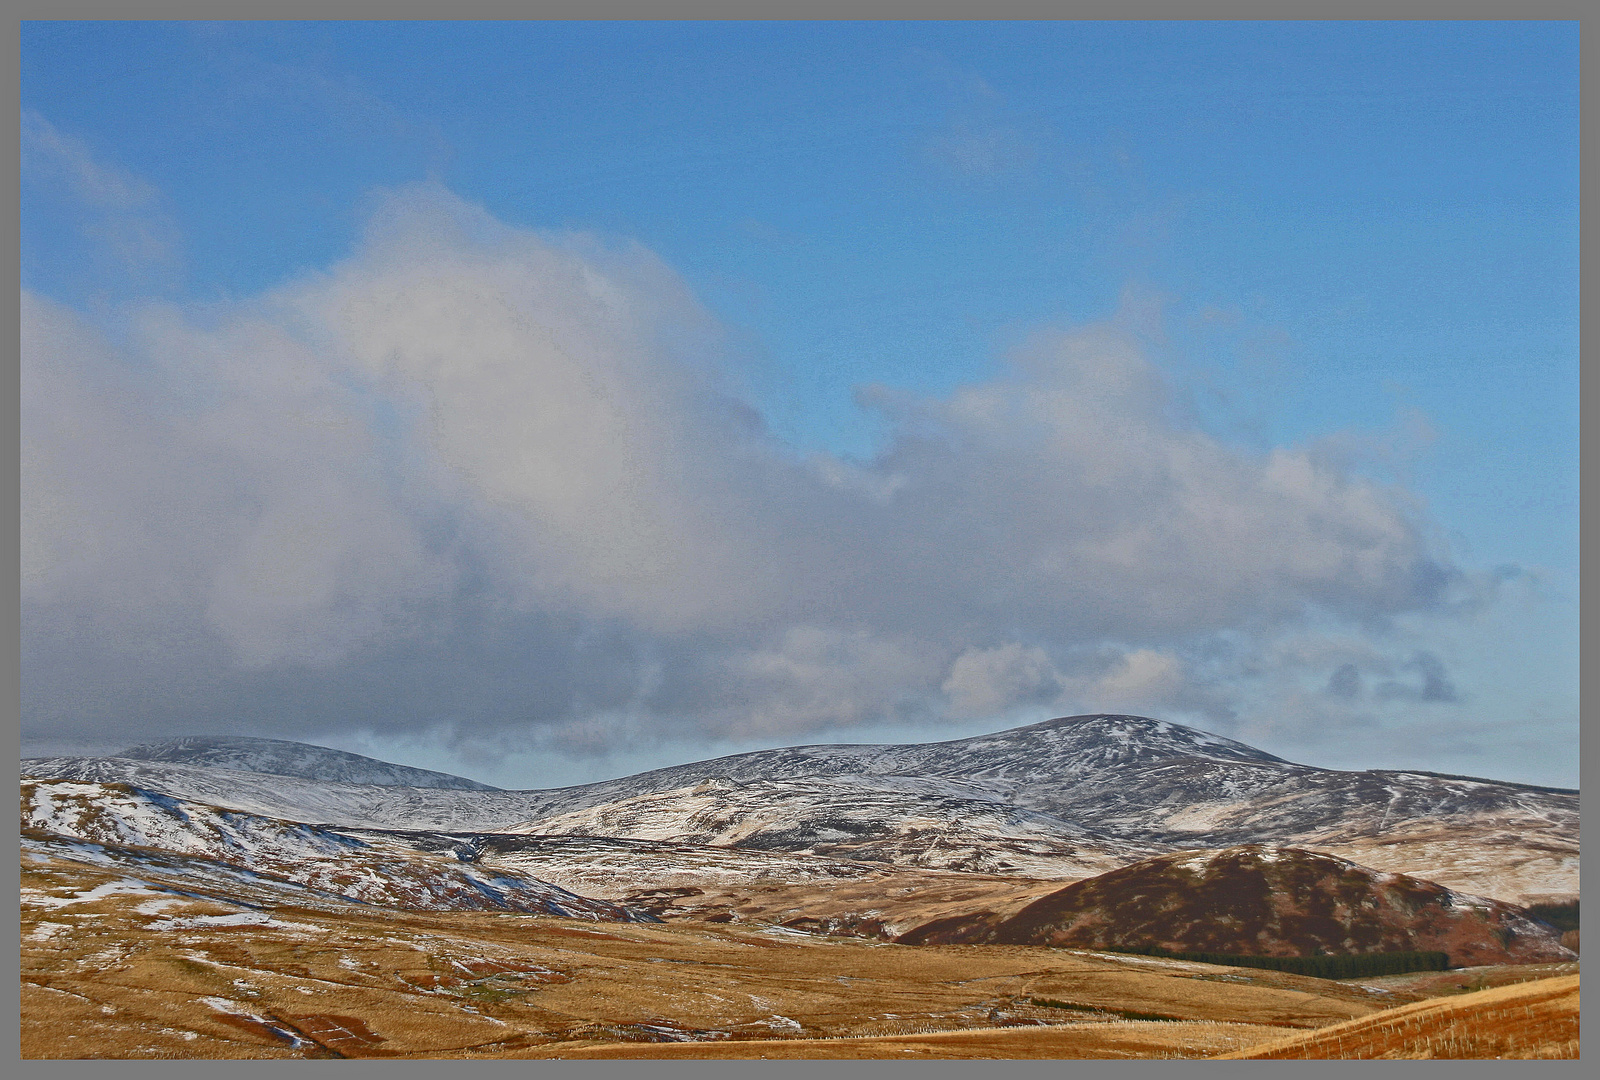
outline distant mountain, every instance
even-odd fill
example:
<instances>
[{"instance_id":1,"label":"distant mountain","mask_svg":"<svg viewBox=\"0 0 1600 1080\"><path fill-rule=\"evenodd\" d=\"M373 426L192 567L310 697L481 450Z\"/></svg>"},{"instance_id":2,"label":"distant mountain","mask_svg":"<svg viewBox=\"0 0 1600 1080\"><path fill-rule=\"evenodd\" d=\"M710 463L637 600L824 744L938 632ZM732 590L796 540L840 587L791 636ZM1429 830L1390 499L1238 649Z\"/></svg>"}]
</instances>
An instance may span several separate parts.
<instances>
[{"instance_id":1,"label":"distant mountain","mask_svg":"<svg viewBox=\"0 0 1600 1080\"><path fill-rule=\"evenodd\" d=\"M1173 761L1263 765L1299 769L1277 757L1235 741L1166 722L1142 717L1103 714L1063 718L982 736L925 744L816 745L758 751L654 770L619 779L551 791L551 812L567 812L645 794L689 788L706 781L763 782L849 780L867 785L893 789L896 778L956 796L1017 805L1058 817L1062 794L1108 773Z\"/></svg>"},{"instance_id":2,"label":"distant mountain","mask_svg":"<svg viewBox=\"0 0 1600 1080\"><path fill-rule=\"evenodd\" d=\"M189 737L137 746L120 752L117 757L137 760L197 765L352 784L486 791L501 790L473 780L440 772L398 765L347 752L297 742L241 736Z\"/></svg>"},{"instance_id":3,"label":"distant mountain","mask_svg":"<svg viewBox=\"0 0 1600 1080\"><path fill-rule=\"evenodd\" d=\"M1153 947L1174 951L1276 956L1337 955L1419 950L1448 952L1453 966L1562 962L1577 956L1561 946L1559 931L1533 919L1521 908L1461 893L1410 876L1384 873L1324 854L1291 848L1254 845L1161 855L1067 886L1002 919L983 912L942 917L899 936L898 942L914 944L986 943L1103 949Z\"/></svg>"},{"instance_id":4,"label":"distant mountain","mask_svg":"<svg viewBox=\"0 0 1600 1080\"><path fill-rule=\"evenodd\" d=\"M643 773L618 780L549 792L549 810L512 829L535 834L609 835L808 850L838 858L878 859L907 865L1080 878L1160 851L1257 843L1294 844L1333 852L1382 869L1419 874L1467 891L1511 899L1544 893L1577 892L1579 804L1576 791L1398 770L1338 771L1292 763L1242 743L1147 717L1099 714L1062 718L985 736L910 746L814 746L756 752Z\"/></svg>"},{"instance_id":5,"label":"distant mountain","mask_svg":"<svg viewBox=\"0 0 1600 1080\"><path fill-rule=\"evenodd\" d=\"M168 752L161 759L59 758L24 761L23 773L32 777L124 782L194 800L298 820L367 828L602 837L749 848L929 868L1079 880L1166 851L1263 843L1313 847L1383 870L1415 874L1465 892L1505 898L1577 892L1579 804L1576 791L1403 771L1338 771L1293 763L1236 741L1151 718L1098 714L1064 718L968 739L913 745L819 745L760 751L671 767L593 784L537 791L375 785L347 766L357 756L288 744L280 757L251 750L236 759L203 748ZM302 773L250 773L265 764Z\"/></svg>"}]
</instances>

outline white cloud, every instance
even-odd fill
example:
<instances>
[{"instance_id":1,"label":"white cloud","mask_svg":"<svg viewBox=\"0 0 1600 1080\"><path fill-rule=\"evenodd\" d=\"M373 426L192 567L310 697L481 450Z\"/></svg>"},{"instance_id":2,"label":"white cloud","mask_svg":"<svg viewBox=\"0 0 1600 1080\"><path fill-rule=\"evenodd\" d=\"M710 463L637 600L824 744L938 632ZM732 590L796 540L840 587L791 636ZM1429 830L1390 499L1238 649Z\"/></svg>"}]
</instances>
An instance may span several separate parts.
<instances>
[{"instance_id":1,"label":"white cloud","mask_svg":"<svg viewBox=\"0 0 1600 1080\"><path fill-rule=\"evenodd\" d=\"M157 188L115 164L100 160L82 140L63 132L38 113L25 109L21 118L21 145L23 174L64 187L79 211L79 229L102 249L112 254L126 270L147 273L153 266L170 268L178 260L178 230L163 208Z\"/></svg>"},{"instance_id":2,"label":"white cloud","mask_svg":"<svg viewBox=\"0 0 1600 1080\"><path fill-rule=\"evenodd\" d=\"M361 399L279 328L245 311L220 327L201 332L161 309L148 313L139 332L147 367L128 363L65 310L25 293L23 299L23 600L40 613L63 607L117 617L117 637L130 637L130 626L182 622L217 633L247 667L291 662L331 665L380 632L406 602L440 595L455 573L444 560L425 551L414 509L403 505L364 416Z\"/></svg>"},{"instance_id":3,"label":"white cloud","mask_svg":"<svg viewBox=\"0 0 1600 1080\"><path fill-rule=\"evenodd\" d=\"M1173 655L1149 649L1139 649L1125 655L1116 668L1097 679L1089 687L1086 696L1105 701L1108 711L1134 704L1148 709L1152 704L1166 704L1185 686L1186 680L1181 662Z\"/></svg>"},{"instance_id":4,"label":"white cloud","mask_svg":"<svg viewBox=\"0 0 1600 1080\"><path fill-rule=\"evenodd\" d=\"M197 311L145 306L110 346L68 310L23 296L24 593L30 715L58 726L118 714L127 725L188 723L201 716L325 731L332 711L396 734L447 725L457 738L494 740L529 725L603 743L606 729L782 736L898 717L978 716L1042 707L1165 708L1227 720L1250 673L1207 658L1228 633L1270 643L1311 617L1353 627L1440 607L1460 578L1405 491L1361 478L1311 450L1240 451L1181 420L1133 325L1137 318L1038 334L1001 377L936 399L882 390L863 395L890 420L893 437L876 461L797 460L719 378L719 330L670 268L639 246L514 230L435 186L391 193L350 259L255 300ZM124 669L92 658L135 639L161 654L135 693ZM1319 693L1337 664L1299 668ZM1417 669L1438 700L1448 677Z\"/></svg>"},{"instance_id":5,"label":"white cloud","mask_svg":"<svg viewBox=\"0 0 1600 1080\"><path fill-rule=\"evenodd\" d=\"M952 106L941 127L924 138L921 150L925 160L961 178L980 181L992 180L1027 169L1038 158L1044 143L1050 141L1047 126L1036 117L1022 117L1006 107L1005 98L991 83L976 72L954 64L938 54L927 50L913 50L911 58L938 96L946 98Z\"/></svg>"}]
</instances>

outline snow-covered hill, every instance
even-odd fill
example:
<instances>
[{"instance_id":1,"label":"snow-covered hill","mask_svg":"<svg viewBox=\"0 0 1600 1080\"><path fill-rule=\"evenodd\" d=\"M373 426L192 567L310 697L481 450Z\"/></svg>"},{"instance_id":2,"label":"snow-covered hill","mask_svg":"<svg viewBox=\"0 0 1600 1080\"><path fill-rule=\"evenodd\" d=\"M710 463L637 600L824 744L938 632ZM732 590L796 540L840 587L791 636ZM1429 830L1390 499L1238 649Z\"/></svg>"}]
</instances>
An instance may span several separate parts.
<instances>
[{"instance_id":1,"label":"snow-covered hill","mask_svg":"<svg viewBox=\"0 0 1600 1080\"><path fill-rule=\"evenodd\" d=\"M402 837L333 829L208 806L125 785L54 781L22 784L22 833L38 840L75 840L95 844L102 860L114 861L128 849L151 849L238 868L307 887L317 892L386 907L436 910L501 910L616 921L634 917L612 903L580 896L512 868L479 866L452 849L428 851Z\"/></svg>"},{"instance_id":2,"label":"snow-covered hill","mask_svg":"<svg viewBox=\"0 0 1600 1080\"><path fill-rule=\"evenodd\" d=\"M1235 741L1150 718L1118 714L1064 718L974 738L915 745L821 745L762 751L681 765L594 784L539 791L468 790L429 786L382 786L327 777L309 779L334 752L308 747L245 756L252 769L276 761L277 774L206 763L119 758L59 758L25 761L24 776L104 782L118 781L192 800L280 818L367 829L586 836L722 845L927 867L1066 878L1089 876L1158 852L1257 843L1292 844L1345 855L1382 870L1415 874L1468 892L1511 899L1530 894L1577 892L1579 814L1577 792L1417 772L1330 770L1292 763Z\"/></svg>"},{"instance_id":3,"label":"snow-covered hill","mask_svg":"<svg viewBox=\"0 0 1600 1080\"><path fill-rule=\"evenodd\" d=\"M907 777L834 775L822 779L746 780L712 779L687 788L643 794L514 826L505 831L547 836L614 836L803 853L916 867L1049 878L1075 878L1101 873L1164 847L1096 836L1072 822L989 798L977 798L959 786Z\"/></svg>"},{"instance_id":4,"label":"snow-covered hill","mask_svg":"<svg viewBox=\"0 0 1600 1080\"><path fill-rule=\"evenodd\" d=\"M543 809L549 801L545 793L369 785L236 770L214 766L156 762L117 757L62 757L23 760L23 777L38 779L64 779L108 783L121 782L185 799L274 817L346 827L465 831L494 831L522 820Z\"/></svg>"},{"instance_id":5,"label":"snow-covered hill","mask_svg":"<svg viewBox=\"0 0 1600 1080\"><path fill-rule=\"evenodd\" d=\"M435 771L398 765L343 751L290 741L238 736L221 737L189 737L137 746L120 752L117 757L139 760L219 767L237 771L293 776L306 779L368 785L491 791L500 789L473 780Z\"/></svg>"}]
</instances>

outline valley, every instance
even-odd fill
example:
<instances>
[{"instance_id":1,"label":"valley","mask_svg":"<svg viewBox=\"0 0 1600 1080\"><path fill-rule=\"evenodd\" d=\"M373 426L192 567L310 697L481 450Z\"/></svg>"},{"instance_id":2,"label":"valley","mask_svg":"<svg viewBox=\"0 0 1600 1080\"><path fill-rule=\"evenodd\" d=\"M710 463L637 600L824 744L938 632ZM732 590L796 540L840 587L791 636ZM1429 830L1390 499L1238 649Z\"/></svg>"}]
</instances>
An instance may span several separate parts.
<instances>
[{"instance_id":1,"label":"valley","mask_svg":"<svg viewBox=\"0 0 1600 1080\"><path fill-rule=\"evenodd\" d=\"M516 792L319 748L268 740L192 738L104 757L23 761L23 1054L38 1057L1208 1057L1272 1046L1277 1056L1335 1056L1295 1037L1434 1001L1571 977L1572 995L1540 998L1538 1031L1450 1043L1528 1056L1569 1056L1565 1010L1576 1016L1577 953L1521 903L1577 899L1577 793L1422 773L1343 773L1287 763L1241 744L1145 717L1077 716L970 740L900 747L802 747L703 762L577 788ZM1148 955L1148 947L1270 956L1440 950L1453 970L1341 980ZM1442 1020L1429 1013L1370 1042L1373 1057L1434 1053Z\"/></svg>"}]
</instances>

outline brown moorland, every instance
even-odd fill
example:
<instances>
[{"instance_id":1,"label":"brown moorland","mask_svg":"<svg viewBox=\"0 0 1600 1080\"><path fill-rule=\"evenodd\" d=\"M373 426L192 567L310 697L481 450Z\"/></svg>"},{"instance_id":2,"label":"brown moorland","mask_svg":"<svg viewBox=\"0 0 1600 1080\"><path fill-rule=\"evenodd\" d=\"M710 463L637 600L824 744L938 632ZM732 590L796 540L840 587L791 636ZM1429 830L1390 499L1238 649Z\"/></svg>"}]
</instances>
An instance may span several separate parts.
<instances>
[{"instance_id":1,"label":"brown moorland","mask_svg":"<svg viewBox=\"0 0 1600 1080\"><path fill-rule=\"evenodd\" d=\"M1449 998L1414 1003L1308 1033L1298 1033L1273 1042L1219 1055L1230 1059L1576 1059L1579 1055L1579 978L1577 974L1473 992Z\"/></svg>"},{"instance_id":2,"label":"brown moorland","mask_svg":"<svg viewBox=\"0 0 1600 1080\"><path fill-rule=\"evenodd\" d=\"M632 1042L543 1048L515 1056L563 1059L834 1059L851 1060L874 1059L908 1060L927 1059L1194 1059L1216 1054L1215 1050L1254 1045L1266 1028L1244 1023L1161 1021L1121 1021L940 1032L912 1035L819 1039L757 1040L645 1046Z\"/></svg>"},{"instance_id":3,"label":"brown moorland","mask_svg":"<svg viewBox=\"0 0 1600 1080\"><path fill-rule=\"evenodd\" d=\"M1368 1015L1416 996L1282 973L1036 947L956 946L909 947L752 924L622 924L485 912L406 912L358 904L263 904L194 895L192 879L90 864L35 851L23 861L21 1056L92 1058L736 1056L769 1056L1200 1057ZM773 1053L755 1042L782 1042Z\"/></svg>"}]
</instances>

